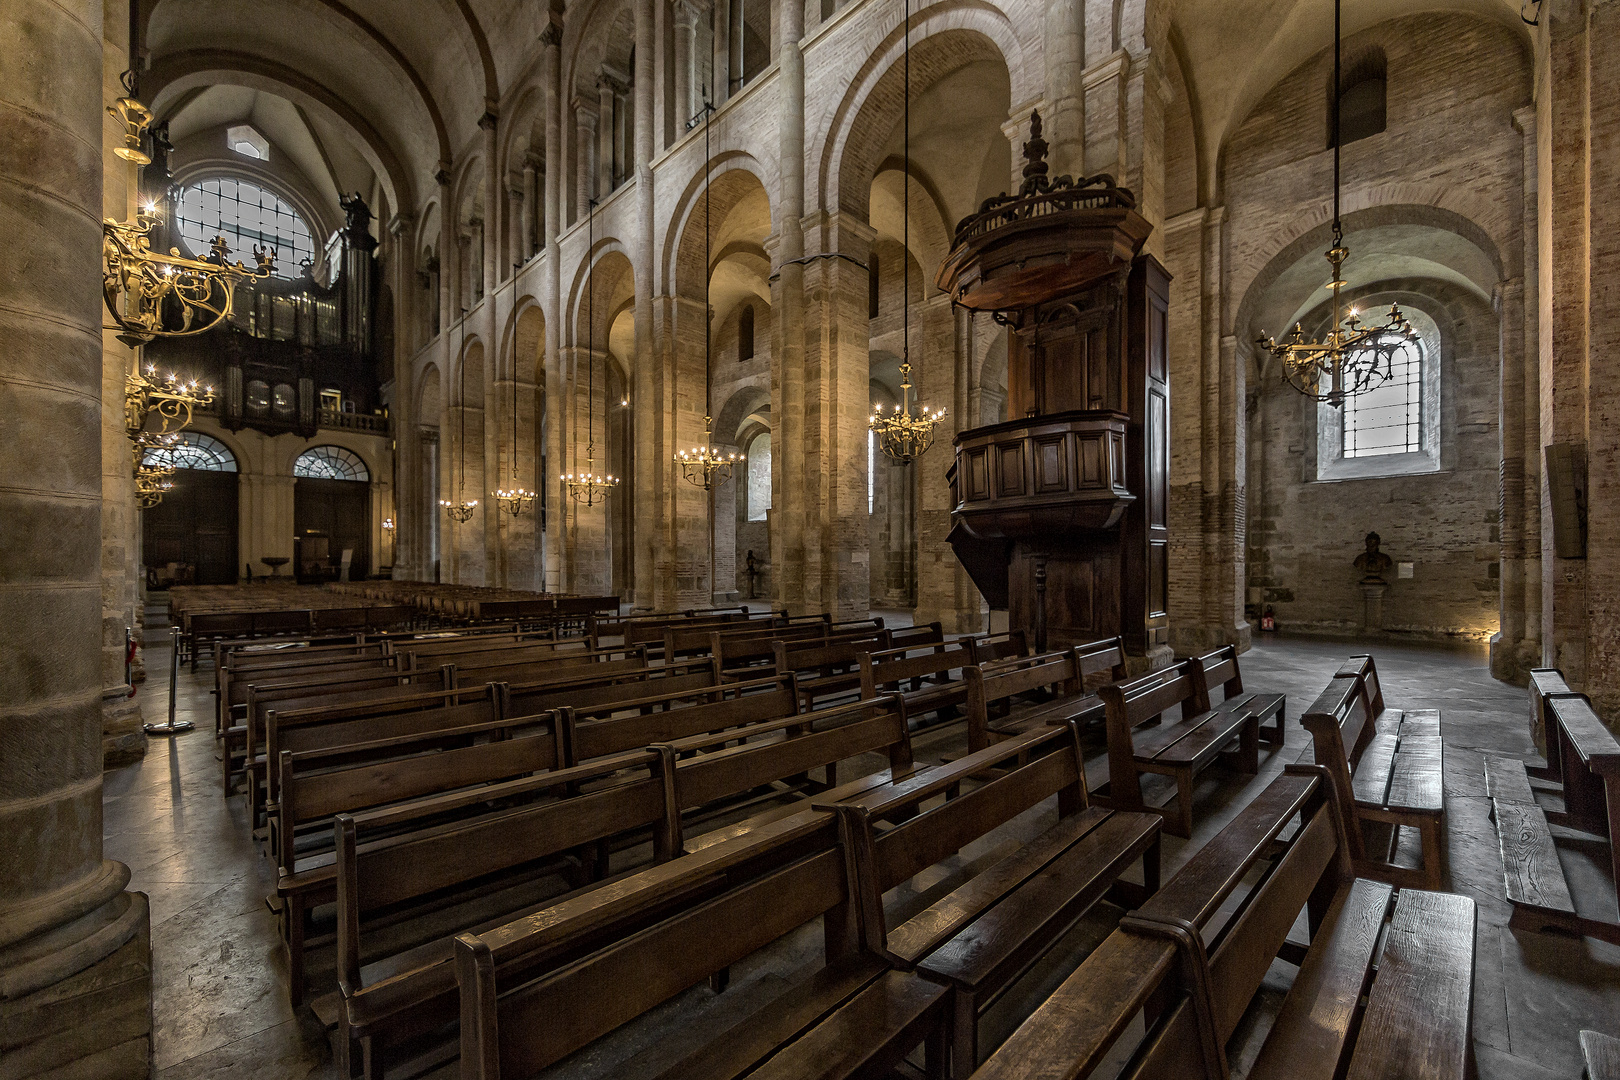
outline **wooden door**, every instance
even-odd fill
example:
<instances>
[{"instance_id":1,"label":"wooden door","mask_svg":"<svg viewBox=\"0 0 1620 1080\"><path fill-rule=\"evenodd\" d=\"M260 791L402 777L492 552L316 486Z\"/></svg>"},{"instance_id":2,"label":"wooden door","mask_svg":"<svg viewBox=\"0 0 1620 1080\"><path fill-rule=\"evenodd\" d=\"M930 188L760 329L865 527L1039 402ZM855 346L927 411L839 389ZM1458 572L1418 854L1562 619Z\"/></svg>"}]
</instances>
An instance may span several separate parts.
<instances>
[{"instance_id":1,"label":"wooden door","mask_svg":"<svg viewBox=\"0 0 1620 1080\"><path fill-rule=\"evenodd\" d=\"M173 474L174 486L156 507L142 511L143 561L148 568L177 563L195 567L195 584L233 584L238 581L243 568L239 561L238 473L180 469Z\"/></svg>"},{"instance_id":2,"label":"wooden door","mask_svg":"<svg viewBox=\"0 0 1620 1080\"><path fill-rule=\"evenodd\" d=\"M295 535L304 536L312 532L329 537L332 566L338 566L344 549L353 550L349 579L360 580L369 575L370 529L370 486L367 482L299 477L295 482Z\"/></svg>"}]
</instances>

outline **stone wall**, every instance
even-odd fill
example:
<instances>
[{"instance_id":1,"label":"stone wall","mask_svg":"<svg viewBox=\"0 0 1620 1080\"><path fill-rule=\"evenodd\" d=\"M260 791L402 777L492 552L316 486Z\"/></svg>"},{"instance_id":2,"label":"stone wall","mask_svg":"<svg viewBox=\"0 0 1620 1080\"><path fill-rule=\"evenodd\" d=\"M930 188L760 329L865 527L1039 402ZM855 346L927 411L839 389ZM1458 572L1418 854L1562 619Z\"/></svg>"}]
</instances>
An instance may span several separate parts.
<instances>
[{"instance_id":1,"label":"stone wall","mask_svg":"<svg viewBox=\"0 0 1620 1080\"><path fill-rule=\"evenodd\" d=\"M1431 281L1410 281L1349 296L1370 310L1397 300L1418 322L1424 314L1437 324L1440 371L1440 469L1431 473L1319 480L1318 419L1322 406L1273 379L1262 385L1250 423L1249 600L1256 614L1271 606L1281 629L1361 635L1368 631L1485 641L1498 627L1498 357L1497 320L1487 303L1466 289ZM1388 572L1380 625L1366 626L1361 575L1352 565L1369 531L1380 533L1383 552L1399 563L1413 563L1410 579ZM1361 458L1356 463L1378 470L1379 458Z\"/></svg>"}]
</instances>

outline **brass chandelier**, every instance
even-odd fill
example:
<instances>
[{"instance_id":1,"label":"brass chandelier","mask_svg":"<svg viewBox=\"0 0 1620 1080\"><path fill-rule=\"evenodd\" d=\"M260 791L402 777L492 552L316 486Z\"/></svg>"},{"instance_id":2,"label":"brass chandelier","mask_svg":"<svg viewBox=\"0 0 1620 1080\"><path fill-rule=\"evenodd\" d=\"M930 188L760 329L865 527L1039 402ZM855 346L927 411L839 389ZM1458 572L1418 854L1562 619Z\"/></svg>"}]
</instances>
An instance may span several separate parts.
<instances>
[{"instance_id":1,"label":"brass chandelier","mask_svg":"<svg viewBox=\"0 0 1620 1080\"><path fill-rule=\"evenodd\" d=\"M517 335L517 317L514 311L513 329L512 398L511 488L500 488L495 491L498 515L504 513L516 519L532 508L537 494L518 485L518 383L517 370L518 358Z\"/></svg>"},{"instance_id":2,"label":"brass chandelier","mask_svg":"<svg viewBox=\"0 0 1620 1080\"><path fill-rule=\"evenodd\" d=\"M587 274L587 333L588 395L587 399L588 453L586 466L583 471L578 470L577 451L575 457L576 471L561 476L563 489L574 501L582 503L588 508L605 501L620 481L610 474L598 474L595 469L594 450L594 212L598 200L591 199L588 208L588 239L587 258L589 262Z\"/></svg>"},{"instance_id":3,"label":"brass chandelier","mask_svg":"<svg viewBox=\"0 0 1620 1080\"><path fill-rule=\"evenodd\" d=\"M710 155L710 121L715 110L709 99L705 101L700 115L704 118L705 154L705 186L704 190L705 236L705 397L704 435L702 443L689 449L676 450L674 464L680 468L683 479L707 492L730 479L738 458L735 452L722 453L714 447L712 437L712 322L713 314L711 300L712 272L712 236L710 225L712 166Z\"/></svg>"},{"instance_id":4,"label":"brass chandelier","mask_svg":"<svg viewBox=\"0 0 1620 1080\"><path fill-rule=\"evenodd\" d=\"M1397 303L1391 305L1380 324L1364 324L1354 306L1346 312L1341 303L1341 290L1347 285L1341 270L1349 254L1344 244L1341 217L1342 69L1341 0L1335 0L1335 31L1333 125L1333 245L1325 254L1331 266L1332 327L1323 341L1307 340L1300 322L1280 341L1262 332L1255 343L1281 361L1283 380L1307 397L1341 408L1347 398L1372 390L1391 378L1393 356L1419 338Z\"/></svg>"},{"instance_id":5,"label":"brass chandelier","mask_svg":"<svg viewBox=\"0 0 1620 1080\"><path fill-rule=\"evenodd\" d=\"M208 407L214 400L212 386L200 387L196 379L187 380L172 372L161 378L150 363L144 373L139 369L137 360L135 369L127 375L125 404L126 434L132 445L133 468L139 509L149 509L161 502L164 494L173 488L172 476L175 471L172 450L178 444L180 432L191 425L194 409Z\"/></svg>"},{"instance_id":6,"label":"brass chandelier","mask_svg":"<svg viewBox=\"0 0 1620 1080\"><path fill-rule=\"evenodd\" d=\"M945 417L946 409L930 410L918 403L914 413L909 352L909 270L911 261L909 243L909 184L910 84L909 61L909 0L904 0L904 153L907 166L903 173L903 279L902 302L903 324L901 376L901 399L890 414L884 416L881 405L875 407L869 419L869 427L883 453L901 464L908 464L928 450L934 442L936 427Z\"/></svg>"},{"instance_id":7,"label":"brass chandelier","mask_svg":"<svg viewBox=\"0 0 1620 1080\"><path fill-rule=\"evenodd\" d=\"M261 280L273 274L276 251L254 248L256 269L228 261L229 249L220 235L213 239L208 256L198 259L184 257L172 246L167 254L151 250L151 235L159 217L156 205L138 207L134 221L118 222L110 218L103 221L103 295L121 341L133 348L159 337L182 337L205 333L231 315L235 283L246 280ZM141 167L152 161L143 143L154 115L138 98L138 22L135 3L130 3L129 68L120 75L125 94L106 109L124 128L123 145L113 148L116 155Z\"/></svg>"},{"instance_id":8,"label":"brass chandelier","mask_svg":"<svg viewBox=\"0 0 1620 1080\"><path fill-rule=\"evenodd\" d=\"M468 450L466 438L466 413L467 409L465 392L466 378L466 356L464 351L459 376L460 400L459 426L460 430L457 492L460 497L459 501L440 500L440 505L458 523L465 523L471 518L479 500L465 501L465 467Z\"/></svg>"}]
</instances>

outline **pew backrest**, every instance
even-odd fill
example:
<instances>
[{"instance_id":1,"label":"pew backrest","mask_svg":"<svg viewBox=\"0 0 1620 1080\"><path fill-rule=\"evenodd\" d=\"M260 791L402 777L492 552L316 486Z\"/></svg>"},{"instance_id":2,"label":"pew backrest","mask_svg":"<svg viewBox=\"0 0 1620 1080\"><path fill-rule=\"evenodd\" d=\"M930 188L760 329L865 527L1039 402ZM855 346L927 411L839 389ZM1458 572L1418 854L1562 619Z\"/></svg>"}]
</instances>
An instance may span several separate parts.
<instances>
[{"instance_id":1,"label":"pew backrest","mask_svg":"<svg viewBox=\"0 0 1620 1080\"><path fill-rule=\"evenodd\" d=\"M717 664L710 657L695 661L604 673L590 672L538 683L508 683L508 702L512 715L541 712L571 706L582 708L614 704L656 695L677 693L717 685L720 681Z\"/></svg>"},{"instance_id":2,"label":"pew backrest","mask_svg":"<svg viewBox=\"0 0 1620 1080\"><path fill-rule=\"evenodd\" d=\"M1030 652L1025 634L1021 628L1001 634L985 634L968 638L967 643L972 652L975 664L981 665L1004 659L1017 658L1028 656Z\"/></svg>"},{"instance_id":3,"label":"pew backrest","mask_svg":"<svg viewBox=\"0 0 1620 1080\"><path fill-rule=\"evenodd\" d=\"M561 711L568 763L573 764L654 744L673 741L796 715L799 698L795 677L790 675L761 680L705 685L686 690L605 703L564 707Z\"/></svg>"},{"instance_id":4,"label":"pew backrest","mask_svg":"<svg viewBox=\"0 0 1620 1080\"><path fill-rule=\"evenodd\" d=\"M966 643L946 644L942 642L924 646L910 645L862 653L860 659L863 698L873 698L880 690L895 687L900 683L909 680L941 676L973 666L972 651Z\"/></svg>"}]
</instances>

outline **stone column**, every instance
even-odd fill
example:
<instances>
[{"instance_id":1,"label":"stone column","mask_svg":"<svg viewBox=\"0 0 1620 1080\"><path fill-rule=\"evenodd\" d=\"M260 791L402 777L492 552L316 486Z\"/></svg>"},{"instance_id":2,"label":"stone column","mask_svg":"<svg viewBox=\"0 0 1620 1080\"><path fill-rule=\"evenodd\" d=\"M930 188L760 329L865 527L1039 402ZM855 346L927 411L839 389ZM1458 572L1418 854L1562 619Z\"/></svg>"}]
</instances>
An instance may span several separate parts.
<instances>
[{"instance_id":1,"label":"stone column","mask_svg":"<svg viewBox=\"0 0 1620 1080\"><path fill-rule=\"evenodd\" d=\"M918 405L931 410L946 408L946 416L937 426L933 447L910 467L915 486L916 588L915 620L920 624L939 620L948 633L969 632L978 628L977 594L946 538L950 530L952 505L947 475L953 461L952 437L970 423L966 423L966 347L958 342L966 337L966 316L959 319L946 294L935 294L913 306L912 358Z\"/></svg>"},{"instance_id":2,"label":"stone column","mask_svg":"<svg viewBox=\"0 0 1620 1080\"><path fill-rule=\"evenodd\" d=\"M728 97L742 90L745 68L744 43L745 11L745 0L729 0L729 46L727 54L728 58Z\"/></svg>"},{"instance_id":3,"label":"stone column","mask_svg":"<svg viewBox=\"0 0 1620 1080\"><path fill-rule=\"evenodd\" d=\"M390 226L395 266L396 327L392 401L390 423L395 443L395 498L392 512L395 522L391 554L396 577L403 580L417 580L420 565L419 524L421 513L420 505L408 496L419 486L420 448L418 442L418 389L413 383L409 358L414 351L413 340L407 328L416 322L405 297L417 295L414 261L414 216L406 214L396 215Z\"/></svg>"},{"instance_id":4,"label":"stone column","mask_svg":"<svg viewBox=\"0 0 1620 1080\"><path fill-rule=\"evenodd\" d=\"M870 547L867 499L866 451L870 398L868 275L865 269L875 234L867 224L843 213L821 217L810 248L844 257L816 260L805 272L806 294L804 376L803 500L807 503L804 543L804 606L811 611L833 612L840 619L866 617L870 594Z\"/></svg>"},{"instance_id":5,"label":"stone column","mask_svg":"<svg viewBox=\"0 0 1620 1080\"><path fill-rule=\"evenodd\" d=\"M774 417L772 474L773 510L769 517L772 572L772 598L784 606L804 611L804 572L807 499L796 496L804 492L804 398L806 346L804 240L804 142L805 72L800 42L804 32L802 3L785 2L778 4L778 164L780 181L774 262L777 273L773 288L772 404Z\"/></svg>"},{"instance_id":6,"label":"stone column","mask_svg":"<svg viewBox=\"0 0 1620 1080\"><path fill-rule=\"evenodd\" d=\"M0 835L0 1058L12 1076L146 1077L150 1060L151 974L147 897L127 891L129 868L102 858L102 707L102 312L98 290L103 199L103 49L101 7L18 0L0 8L0 109L8 119L0 134L0 226L15 252L51 253L48 259L9 264L0 276L0 317L8 346L0 357L0 392L12 436L0 441L0 469L7 479L0 506Z\"/></svg>"},{"instance_id":7,"label":"stone column","mask_svg":"<svg viewBox=\"0 0 1620 1080\"><path fill-rule=\"evenodd\" d=\"M717 107L730 98L730 87L731 9L733 2L740 4L741 0L712 0L710 14L711 31L713 35L713 45L711 87L714 103Z\"/></svg>"},{"instance_id":8,"label":"stone column","mask_svg":"<svg viewBox=\"0 0 1620 1080\"><path fill-rule=\"evenodd\" d=\"M497 166L497 117L492 104L479 120L485 165L484 188L487 223L483 230L482 266L485 285L483 315L479 332L484 344L481 369L470 373L468 377L481 379L486 418L496 406L495 379L510 351L510 344L500 335L499 304L496 290L498 259L495 240L501 233L497 208L501 203L501 171ZM477 513L482 514L485 576L483 582L491 585L496 568L501 565L498 505L492 495L493 484L483 483L477 487L479 503ZM496 476L498 467L498 424L487 421L482 427L483 439L472 448L483 461L482 477Z\"/></svg>"},{"instance_id":9,"label":"stone column","mask_svg":"<svg viewBox=\"0 0 1620 1080\"><path fill-rule=\"evenodd\" d=\"M1053 173L1075 175L1084 174L1084 101L1082 96L1085 39L1083 27L1084 5L1070 0L1048 0L1045 12L1046 107L1042 110Z\"/></svg>"},{"instance_id":10,"label":"stone column","mask_svg":"<svg viewBox=\"0 0 1620 1080\"><path fill-rule=\"evenodd\" d=\"M1594 89L1586 14L1576 5L1552 4L1542 17L1547 27L1538 35L1539 69L1547 72L1536 98L1541 183L1538 187L1540 260L1550 317L1543 320L1540 348L1541 429L1538 457L1552 444L1587 444L1589 477L1596 459L1588 442L1588 366L1591 332L1588 287L1598 277L1591 250L1597 214L1586 157L1593 152L1589 93ZM1588 576L1595 567L1590 532L1586 558L1557 558L1552 527L1542 534L1543 612L1542 662L1560 668L1572 686L1588 690ZM1543 474L1542 512L1550 523L1551 497ZM1590 530L1592 497L1588 492Z\"/></svg>"},{"instance_id":11,"label":"stone column","mask_svg":"<svg viewBox=\"0 0 1620 1080\"><path fill-rule=\"evenodd\" d=\"M520 239L517 260L526 264L535 252L535 213L537 208L538 188L537 168L533 160L525 161L523 176Z\"/></svg>"},{"instance_id":12,"label":"stone column","mask_svg":"<svg viewBox=\"0 0 1620 1080\"><path fill-rule=\"evenodd\" d=\"M1499 630L1490 643L1491 671L1495 678L1523 682L1528 680L1528 670L1536 658L1522 653L1526 627L1524 578L1525 536L1525 432L1522 415L1525 403L1524 334L1524 279L1517 277L1499 283L1492 301L1499 315L1500 343L1499 429L1501 442L1499 520L1500 545L1499 566Z\"/></svg>"},{"instance_id":13,"label":"stone column","mask_svg":"<svg viewBox=\"0 0 1620 1080\"><path fill-rule=\"evenodd\" d=\"M694 99L693 88L695 84L693 65L694 42L699 16L698 12L688 0L675 0L674 81L676 136L677 141L685 134L687 124L699 108Z\"/></svg>"},{"instance_id":14,"label":"stone column","mask_svg":"<svg viewBox=\"0 0 1620 1080\"><path fill-rule=\"evenodd\" d=\"M103 763L108 767L129 763L145 755L147 742L140 703L125 686L126 633L138 644L141 639L139 541L140 520L134 489L131 446L125 430L124 401L126 376L139 361L135 352L109 332L102 332L101 428L102 501L101 506ZM139 202L136 166L108 153L104 157L103 216L121 221L133 218ZM102 81L102 98L111 101L124 94L117 77L127 55L124 28L108 25ZM119 145L125 132L112 116L103 114L102 146Z\"/></svg>"},{"instance_id":15,"label":"stone column","mask_svg":"<svg viewBox=\"0 0 1620 1080\"><path fill-rule=\"evenodd\" d=\"M641 489L644 478L657 472L667 473L668 457L660 461L654 416L650 412L657 395L649 391L655 370L654 327L654 177L652 169L654 129L654 24L653 0L634 0L635 67L634 72L634 164L636 213L632 250L634 281L634 357L628 382L633 405L627 421L632 427L630 442L633 452L629 470L633 481L620 487ZM625 595L633 594L639 607L647 601L653 550L643 539L643 533L655 533L637 517L631 518L632 571L635 581L614 584ZM645 515L655 504L636 501L619 512L636 510Z\"/></svg>"},{"instance_id":16,"label":"stone column","mask_svg":"<svg viewBox=\"0 0 1620 1080\"><path fill-rule=\"evenodd\" d=\"M540 38L543 50L545 107L545 202L542 220L546 258L546 283L544 292L546 412L542 422L548 463L547 483L564 472L562 433L564 429L563 391L559 347L562 333L559 229L562 218L562 182L560 58L561 18L554 12ZM542 587L548 590L560 589L561 526L566 498L558 484L544 491L547 509L543 547L544 573Z\"/></svg>"},{"instance_id":17,"label":"stone column","mask_svg":"<svg viewBox=\"0 0 1620 1080\"><path fill-rule=\"evenodd\" d=\"M598 120L597 105L576 97L574 104L576 118L578 157L578 205L575 221L583 221L590 209L590 201L606 192L599 192L597 170L597 134Z\"/></svg>"},{"instance_id":18,"label":"stone column","mask_svg":"<svg viewBox=\"0 0 1620 1080\"><path fill-rule=\"evenodd\" d=\"M611 76L604 74L597 80L598 102L597 183L597 199L603 199L615 189L615 147L614 132L615 128L614 107L617 94L623 90L622 83Z\"/></svg>"}]
</instances>

